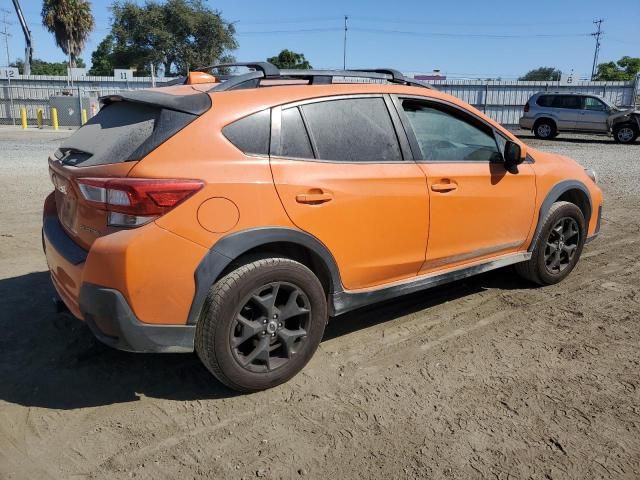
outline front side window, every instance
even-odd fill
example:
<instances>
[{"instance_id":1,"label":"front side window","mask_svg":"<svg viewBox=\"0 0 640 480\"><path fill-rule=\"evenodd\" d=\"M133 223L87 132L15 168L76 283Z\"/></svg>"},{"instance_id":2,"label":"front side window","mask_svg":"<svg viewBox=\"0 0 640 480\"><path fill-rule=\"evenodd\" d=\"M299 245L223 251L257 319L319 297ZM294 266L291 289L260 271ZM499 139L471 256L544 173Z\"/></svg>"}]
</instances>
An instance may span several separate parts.
<instances>
[{"instance_id":1,"label":"front side window","mask_svg":"<svg viewBox=\"0 0 640 480\"><path fill-rule=\"evenodd\" d=\"M318 158L324 160L354 162L402 161L402 156L395 130L384 100L378 97L369 98L350 98L309 103L301 106L302 115L316 149Z\"/></svg>"},{"instance_id":2,"label":"front side window","mask_svg":"<svg viewBox=\"0 0 640 480\"><path fill-rule=\"evenodd\" d=\"M604 103L598 99L593 97L586 97L584 100L584 109L594 111L606 111L606 107Z\"/></svg>"},{"instance_id":3,"label":"front side window","mask_svg":"<svg viewBox=\"0 0 640 480\"><path fill-rule=\"evenodd\" d=\"M426 103L405 98L402 103L403 109L413 130L421 152L423 160L436 161L485 161L500 162L502 158L492 132L488 132L445 109L441 109Z\"/></svg>"}]
</instances>

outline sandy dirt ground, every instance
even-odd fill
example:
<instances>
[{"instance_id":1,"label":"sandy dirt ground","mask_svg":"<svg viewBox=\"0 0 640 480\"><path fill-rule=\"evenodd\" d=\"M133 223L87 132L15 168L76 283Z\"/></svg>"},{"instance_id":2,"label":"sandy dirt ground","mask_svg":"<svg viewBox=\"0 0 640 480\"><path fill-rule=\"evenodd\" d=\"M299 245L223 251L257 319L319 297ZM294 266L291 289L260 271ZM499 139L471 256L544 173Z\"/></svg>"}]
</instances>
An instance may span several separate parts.
<instances>
[{"instance_id":1,"label":"sandy dirt ground","mask_svg":"<svg viewBox=\"0 0 640 480\"><path fill-rule=\"evenodd\" d=\"M536 147L569 155L599 171L606 200L601 236L587 247L577 268L563 284L537 289L518 279L509 268L351 313L331 322L316 356L302 373L283 386L252 395L235 395L212 378L194 355L138 355L114 351L96 342L82 323L53 311L52 292L40 243L41 202L50 188L45 158L67 134L0 130L0 479L139 479L452 478L538 479L640 478L640 144L620 147L607 138L566 136L545 143L523 136Z\"/></svg>"}]
</instances>

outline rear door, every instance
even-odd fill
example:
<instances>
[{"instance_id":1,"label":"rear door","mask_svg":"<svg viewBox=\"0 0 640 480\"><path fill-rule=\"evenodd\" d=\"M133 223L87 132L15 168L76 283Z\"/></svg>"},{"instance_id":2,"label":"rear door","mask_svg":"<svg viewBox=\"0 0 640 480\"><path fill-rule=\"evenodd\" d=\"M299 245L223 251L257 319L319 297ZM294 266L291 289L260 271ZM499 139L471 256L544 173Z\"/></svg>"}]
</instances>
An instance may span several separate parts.
<instances>
[{"instance_id":1,"label":"rear door","mask_svg":"<svg viewBox=\"0 0 640 480\"><path fill-rule=\"evenodd\" d=\"M299 228L313 235L326 245L336 259L345 288L354 290L415 276L424 261L428 227L428 200L425 176L419 166L411 160L406 136L398 137L394 124L400 125L396 110L389 110L390 100L382 95L366 95L323 98L273 109L273 124L271 165L276 188L289 217Z\"/></svg>"},{"instance_id":2,"label":"rear door","mask_svg":"<svg viewBox=\"0 0 640 480\"><path fill-rule=\"evenodd\" d=\"M598 132L608 132L608 127L607 120L609 116L607 106L599 99L595 97L582 97L582 107L577 118L577 129Z\"/></svg>"},{"instance_id":3,"label":"rear door","mask_svg":"<svg viewBox=\"0 0 640 480\"><path fill-rule=\"evenodd\" d=\"M574 95L554 95L552 105L553 113L556 119L559 130L572 130L577 128L578 117L582 106L581 97Z\"/></svg>"}]
</instances>

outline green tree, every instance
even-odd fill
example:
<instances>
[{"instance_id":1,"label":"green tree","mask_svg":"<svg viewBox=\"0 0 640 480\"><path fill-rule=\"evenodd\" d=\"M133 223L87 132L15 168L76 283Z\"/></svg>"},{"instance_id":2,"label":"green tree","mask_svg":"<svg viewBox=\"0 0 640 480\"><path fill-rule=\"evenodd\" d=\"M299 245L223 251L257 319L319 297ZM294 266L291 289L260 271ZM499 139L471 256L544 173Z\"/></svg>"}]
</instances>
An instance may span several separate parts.
<instances>
[{"instance_id":1,"label":"green tree","mask_svg":"<svg viewBox=\"0 0 640 480\"><path fill-rule=\"evenodd\" d=\"M524 75L518 78L519 80L526 81L555 81L559 80L561 75L561 71L553 67L540 67L535 69L531 70Z\"/></svg>"},{"instance_id":2,"label":"green tree","mask_svg":"<svg viewBox=\"0 0 640 480\"><path fill-rule=\"evenodd\" d=\"M114 66L114 55L113 53L115 41L113 35L109 34L103 39L92 54L91 58L92 66L89 71L89 75L96 76L112 76L114 67L117 68L117 65Z\"/></svg>"},{"instance_id":3,"label":"green tree","mask_svg":"<svg viewBox=\"0 0 640 480\"><path fill-rule=\"evenodd\" d=\"M138 73L148 74L152 63L156 68L163 67L165 74L177 73L184 74L190 69L202 67L222 61L234 60L228 53L237 47L234 26L222 18L221 13L206 6L202 0L168 0L164 2L149 0L142 6L130 0L115 1L112 7L113 16L110 34L102 41L92 55L92 74L111 75L112 68L135 68Z\"/></svg>"},{"instance_id":4,"label":"green tree","mask_svg":"<svg viewBox=\"0 0 640 480\"><path fill-rule=\"evenodd\" d=\"M31 75L51 75L66 76L67 74L68 62L49 62L39 59L33 59L31 66ZM20 59L12 63L10 66L19 69L20 74L22 74L24 70L24 61ZM83 68L86 66L82 58L76 58L76 67Z\"/></svg>"},{"instance_id":5,"label":"green tree","mask_svg":"<svg viewBox=\"0 0 640 480\"><path fill-rule=\"evenodd\" d=\"M41 13L42 21L45 28L54 35L55 41L57 45L64 53L70 57L71 66L75 68L77 59L84 48L89 35L95 26L94 18L91 12L91 6L88 0L44 0Z\"/></svg>"},{"instance_id":6,"label":"green tree","mask_svg":"<svg viewBox=\"0 0 640 480\"><path fill-rule=\"evenodd\" d=\"M636 57L623 56L621 59L616 62L608 62L599 64L596 72L595 80L612 81L624 81L633 80L640 71L640 58Z\"/></svg>"},{"instance_id":7,"label":"green tree","mask_svg":"<svg viewBox=\"0 0 640 480\"><path fill-rule=\"evenodd\" d=\"M284 48L277 56L268 58L267 61L282 69L311 69L312 67L309 62L302 53L297 53Z\"/></svg>"}]
</instances>

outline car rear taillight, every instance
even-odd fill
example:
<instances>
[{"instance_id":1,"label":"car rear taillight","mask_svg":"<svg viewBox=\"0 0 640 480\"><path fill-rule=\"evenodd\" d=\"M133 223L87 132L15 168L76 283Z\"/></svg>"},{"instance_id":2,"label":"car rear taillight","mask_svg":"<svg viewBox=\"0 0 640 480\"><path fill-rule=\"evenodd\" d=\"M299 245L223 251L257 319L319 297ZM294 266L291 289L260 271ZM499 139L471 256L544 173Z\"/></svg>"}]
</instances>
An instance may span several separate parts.
<instances>
[{"instance_id":1,"label":"car rear taillight","mask_svg":"<svg viewBox=\"0 0 640 480\"><path fill-rule=\"evenodd\" d=\"M524 113L530 112L529 111L530 107L529 108L529 103L527 102L524 106Z\"/></svg>"},{"instance_id":2,"label":"car rear taillight","mask_svg":"<svg viewBox=\"0 0 640 480\"><path fill-rule=\"evenodd\" d=\"M76 182L85 200L96 208L109 212L109 225L115 226L134 227L143 225L166 213L185 200L203 187L204 183L199 180L126 178L78 178Z\"/></svg>"}]
</instances>

